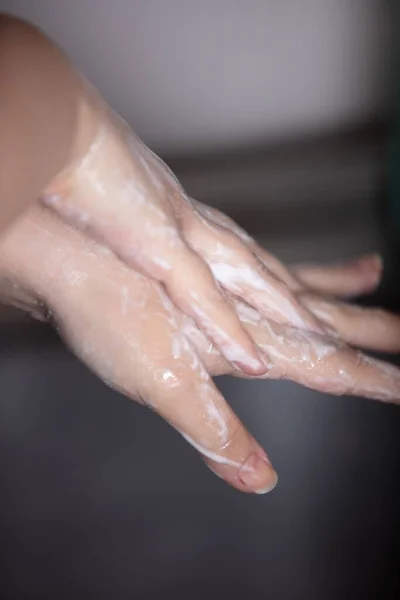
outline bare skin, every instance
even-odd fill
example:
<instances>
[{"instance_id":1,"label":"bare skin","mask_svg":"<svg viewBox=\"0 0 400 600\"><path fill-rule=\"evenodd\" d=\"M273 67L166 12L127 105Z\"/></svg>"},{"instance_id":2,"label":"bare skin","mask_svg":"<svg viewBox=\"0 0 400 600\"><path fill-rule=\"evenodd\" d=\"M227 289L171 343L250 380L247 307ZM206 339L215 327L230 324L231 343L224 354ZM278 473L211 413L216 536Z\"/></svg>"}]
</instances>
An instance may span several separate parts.
<instances>
[{"instance_id":1,"label":"bare skin","mask_svg":"<svg viewBox=\"0 0 400 600\"><path fill-rule=\"evenodd\" d=\"M0 234L34 203L48 182L77 155L86 150L92 131L92 124L85 107L85 92L80 78L65 55L41 32L30 24L10 16L0 14L0 86L1 90L0 109L0 165Z\"/></svg>"},{"instance_id":2,"label":"bare skin","mask_svg":"<svg viewBox=\"0 0 400 600\"><path fill-rule=\"evenodd\" d=\"M194 320L174 305L159 282L127 267L111 252L85 234L64 223L45 208L37 206L18 222L0 244L0 269L4 292L8 300L42 318L49 315L62 337L80 359L110 386L156 411L183 435L200 453L213 472L239 490L251 493L265 493L275 487L277 476L264 451L239 420L214 385L211 376L221 374L246 375L233 367L197 326ZM336 336L306 331L266 317L237 297L228 294L228 300L235 309L241 323L269 365L265 378L287 378L312 388L335 394L354 394L391 402L400 402L400 372L387 364L373 360L351 348ZM370 332L363 345L384 350L400 349L400 337L395 344L390 328ZM354 320L349 316L346 325L346 335L350 344L360 339L360 318L369 323L370 309L358 309L362 314ZM338 268L342 268L343 280L354 265L322 268L322 292L331 276L333 290L338 280ZM371 260L370 271L361 265L353 290L376 278L376 261ZM277 260L280 269L285 269L287 278L293 278L302 294L306 288L307 270L290 272ZM329 323L336 331L340 331L342 315L334 310ZM387 319L399 330L400 318L381 312L381 322ZM318 287L318 280L313 280L313 295Z\"/></svg>"}]
</instances>

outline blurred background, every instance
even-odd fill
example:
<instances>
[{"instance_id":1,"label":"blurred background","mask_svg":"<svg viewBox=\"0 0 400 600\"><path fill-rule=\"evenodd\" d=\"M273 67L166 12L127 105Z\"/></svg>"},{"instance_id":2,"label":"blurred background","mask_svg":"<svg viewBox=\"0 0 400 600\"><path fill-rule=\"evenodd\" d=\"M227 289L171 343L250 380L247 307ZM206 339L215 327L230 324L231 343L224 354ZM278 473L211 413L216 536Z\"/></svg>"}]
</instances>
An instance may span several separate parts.
<instances>
[{"instance_id":1,"label":"blurred background","mask_svg":"<svg viewBox=\"0 0 400 600\"><path fill-rule=\"evenodd\" d=\"M0 520L2 567L0 594L1 598L174 598L268 598L280 600L398 598L400 589L400 409L353 398L330 398L285 382L247 382L223 378L218 382L228 401L267 450L281 478L277 488L269 497L246 497L226 487L205 468L197 455L163 421L102 385L63 348L49 328L28 321L21 314L0 308L0 473L2 492ZM380 251L385 259L385 279L375 296L362 301L399 310L400 151L396 33L400 25L395 1L367 0L81 0L0 0L0 9L33 21L55 39L150 147L170 164L190 194L229 213L284 261L330 261L370 251Z\"/></svg>"}]
</instances>

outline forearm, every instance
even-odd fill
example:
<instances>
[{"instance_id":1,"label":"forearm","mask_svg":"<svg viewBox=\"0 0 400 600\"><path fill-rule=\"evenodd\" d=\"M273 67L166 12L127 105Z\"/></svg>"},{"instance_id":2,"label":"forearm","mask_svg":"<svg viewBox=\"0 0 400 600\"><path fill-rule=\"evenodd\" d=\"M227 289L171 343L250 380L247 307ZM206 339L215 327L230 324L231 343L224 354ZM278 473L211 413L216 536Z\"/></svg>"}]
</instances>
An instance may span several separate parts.
<instances>
[{"instance_id":1,"label":"forearm","mask_svg":"<svg viewBox=\"0 0 400 600\"><path fill-rule=\"evenodd\" d=\"M0 234L26 209L34 202L45 187L72 159L86 141L88 126L86 95L82 81L64 54L41 32L31 25L9 16L0 15L0 208ZM86 124L82 130L82 119Z\"/></svg>"}]
</instances>

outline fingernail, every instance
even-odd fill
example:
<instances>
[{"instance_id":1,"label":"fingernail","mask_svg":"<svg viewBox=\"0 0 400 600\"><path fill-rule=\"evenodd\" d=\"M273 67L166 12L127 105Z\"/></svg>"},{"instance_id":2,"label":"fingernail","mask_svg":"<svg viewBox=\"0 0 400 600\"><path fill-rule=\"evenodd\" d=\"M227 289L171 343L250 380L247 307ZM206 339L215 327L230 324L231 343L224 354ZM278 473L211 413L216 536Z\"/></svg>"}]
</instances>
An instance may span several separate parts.
<instances>
[{"instance_id":1,"label":"fingernail","mask_svg":"<svg viewBox=\"0 0 400 600\"><path fill-rule=\"evenodd\" d=\"M247 460L242 466L239 471L238 476L241 482L252 490L255 494L264 494L273 490L277 483L278 477L271 464L266 458L254 453Z\"/></svg>"},{"instance_id":2,"label":"fingernail","mask_svg":"<svg viewBox=\"0 0 400 600\"><path fill-rule=\"evenodd\" d=\"M246 362L242 361L232 361L232 364L238 369L246 374L252 374L256 376L265 374L269 367L269 363L268 366L265 360L261 360L261 355L258 354L259 358L250 358Z\"/></svg>"}]
</instances>

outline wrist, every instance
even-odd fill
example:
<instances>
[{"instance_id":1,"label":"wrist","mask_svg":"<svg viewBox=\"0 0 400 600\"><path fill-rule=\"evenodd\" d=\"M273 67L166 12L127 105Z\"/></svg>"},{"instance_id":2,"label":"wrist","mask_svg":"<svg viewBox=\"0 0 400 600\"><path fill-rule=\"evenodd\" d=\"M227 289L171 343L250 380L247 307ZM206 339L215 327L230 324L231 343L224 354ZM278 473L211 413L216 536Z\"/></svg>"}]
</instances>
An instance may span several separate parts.
<instances>
[{"instance_id":1,"label":"wrist","mask_svg":"<svg viewBox=\"0 0 400 600\"><path fill-rule=\"evenodd\" d=\"M77 75L80 79L80 92L77 105L77 116L71 146L65 163L60 171L55 175L42 192L42 196L46 196L57 195L64 196L68 194L71 179L75 170L87 153L95 139L101 123L105 117L107 109L97 90L82 77Z\"/></svg>"}]
</instances>

